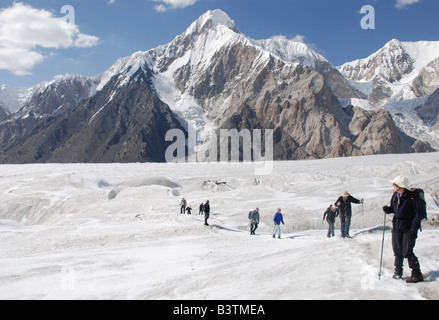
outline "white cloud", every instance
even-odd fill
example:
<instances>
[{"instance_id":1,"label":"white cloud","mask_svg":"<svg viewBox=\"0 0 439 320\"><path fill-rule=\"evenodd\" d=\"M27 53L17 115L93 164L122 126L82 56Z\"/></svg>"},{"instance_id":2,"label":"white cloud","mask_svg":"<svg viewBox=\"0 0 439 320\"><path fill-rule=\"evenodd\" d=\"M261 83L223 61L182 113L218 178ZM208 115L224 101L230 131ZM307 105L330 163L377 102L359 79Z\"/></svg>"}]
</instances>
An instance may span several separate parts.
<instances>
[{"instance_id":1,"label":"white cloud","mask_svg":"<svg viewBox=\"0 0 439 320\"><path fill-rule=\"evenodd\" d=\"M399 9L404 9L408 7L410 5L415 4L420 2L422 0L396 0L396 8Z\"/></svg>"},{"instance_id":2,"label":"white cloud","mask_svg":"<svg viewBox=\"0 0 439 320\"><path fill-rule=\"evenodd\" d=\"M36 9L26 4L14 2L12 6L4 9L0 9L0 69L7 70L16 75L23 75L30 74L30 70L36 65L43 62L46 57L41 53L37 51L38 47L43 48L56 49L76 47L81 48L95 46L99 41L98 37L93 36L81 33L78 26L67 22L63 18L55 17L53 13L45 10Z\"/></svg>"},{"instance_id":3,"label":"white cloud","mask_svg":"<svg viewBox=\"0 0 439 320\"><path fill-rule=\"evenodd\" d=\"M161 12L166 12L170 10L180 9L188 7L193 5L200 0L151 0L155 2L160 3L154 7L156 11Z\"/></svg>"}]
</instances>

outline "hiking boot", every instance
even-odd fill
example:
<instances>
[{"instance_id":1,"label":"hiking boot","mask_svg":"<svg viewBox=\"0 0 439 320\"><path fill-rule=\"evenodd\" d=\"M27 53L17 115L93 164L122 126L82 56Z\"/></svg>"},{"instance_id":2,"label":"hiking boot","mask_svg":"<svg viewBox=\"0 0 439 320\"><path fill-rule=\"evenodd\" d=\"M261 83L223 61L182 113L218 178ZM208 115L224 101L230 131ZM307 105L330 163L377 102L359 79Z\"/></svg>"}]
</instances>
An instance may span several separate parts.
<instances>
[{"instance_id":1,"label":"hiking boot","mask_svg":"<svg viewBox=\"0 0 439 320\"><path fill-rule=\"evenodd\" d=\"M424 278L421 272L419 271L413 271L411 277L406 280L407 283L416 283L423 282L424 280Z\"/></svg>"}]
</instances>

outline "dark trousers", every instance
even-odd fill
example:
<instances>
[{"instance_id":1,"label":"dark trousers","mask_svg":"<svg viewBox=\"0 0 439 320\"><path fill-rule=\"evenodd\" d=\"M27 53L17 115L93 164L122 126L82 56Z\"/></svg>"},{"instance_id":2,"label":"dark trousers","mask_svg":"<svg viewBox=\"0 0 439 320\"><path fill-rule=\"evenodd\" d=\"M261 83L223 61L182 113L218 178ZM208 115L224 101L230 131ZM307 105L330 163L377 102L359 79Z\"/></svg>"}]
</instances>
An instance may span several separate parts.
<instances>
[{"instance_id":1,"label":"dark trousers","mask_svg":"<svg viewBox=\"0 0 439 320\"><path fill-rule=\"evenodd\" d=\"M403 272L403 266L404 258L408 259L408 263L410 268L415 272L420 272L420 265L418 259L415 255L413 251L416 243L417 236L417 232L408 231L406 232L394 229L392 232L392 242L395 259L395 273L402 276Z\"/></svg>"},{"instance_id":2,"label":"dark trousers","mask_svg":"<svg viewBox=\"0 0 439 320\"><path fill-rule=\"evenodd\" d=\"M250 234L253 235L254 235L256 230L257 230L258 226L258 224L256 223L251 223L250 228Z\"/></svg>"},{"instance_id":3,"label":"dark trousers","mask_svg":"<svg viewBox=\"0 0 439 320\"><path fill-rule=\"evenodd\" d=\"M329 220L327 221L328 225L328 231L327 236L329 239L332 235L333 238L335 235L335 222L329 221Z\"/></svg>"},{"instance_id":4,"label":"dark trousers","mask_svg":"<svg viewBox=\"0 0 439 320\"><path fill-rule=\"evenodd\" d=\"M344 238L347 236L349 236L350 227L351 223L351 215L340 214L341 230L341 237Z\"/></svg>"},{"instance_id":5,"label":"dark trousers","mask_svg":"<svg viewBox=\"0 0 439 320\"><path fill-rule=\"evenodd\" d=\"M208 220L210 216L210 213L209 212L205 212L205 225L208 226Z\"/></svg>"},{"instance_id":6,"label":"dark trousers","mask_svg":"<svg viewBox=\"0 0 439 320\"><path fill-rule=\"evenodd\" d=\"M181 210L180 214L184 214L186 209L186 206L181 205Z\"/></svg>"}]
</instances>

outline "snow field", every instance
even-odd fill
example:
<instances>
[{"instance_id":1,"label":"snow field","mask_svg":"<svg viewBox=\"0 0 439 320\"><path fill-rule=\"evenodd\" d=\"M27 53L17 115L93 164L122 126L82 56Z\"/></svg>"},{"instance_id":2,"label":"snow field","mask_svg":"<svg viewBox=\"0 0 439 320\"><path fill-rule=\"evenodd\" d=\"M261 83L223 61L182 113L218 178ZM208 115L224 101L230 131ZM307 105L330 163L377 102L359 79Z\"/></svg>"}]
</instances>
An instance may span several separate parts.
<instances>
[{"instance_id":1,"label":"snow field","mask_svg":"<svg viewBox=\"0 0 439 320\"><path fill-rule=\"evenodd\" d=\"M379 156L311 161L275 162L272 175L256 177L252 164L136 164L6 165L0 167L0 299L296 299L438 299L438 260L437 200L439 192L439 153L431 154ZM393 280L393 257L390 231L386 232L383 277L378 281L383 218L382 206L388 203L393 192L389 180L400 174L406 175L413 184L426 189L430 222L424 222L415 251L420 260L426 282L415 286ZM327 224L322 222L323 213L345 188L356 197L365 199L365 204L353 206L352 240L342 240L337 226L335 239L326 239ZM286 225L282 227L283 239L272 239L272 219L277 207L282 208ZM261 222L256 236L250 236L247 216L256 206L261 209ZM210 199L212 209L209 228L204 226L204 217L198 215L198 205ZM192 216L179 214L179 202L183 196L193 208ZM387 226L391 227L391 217L387 218ZM410 276L407 266L404 276Z\"/></svg>"}]
</instances>

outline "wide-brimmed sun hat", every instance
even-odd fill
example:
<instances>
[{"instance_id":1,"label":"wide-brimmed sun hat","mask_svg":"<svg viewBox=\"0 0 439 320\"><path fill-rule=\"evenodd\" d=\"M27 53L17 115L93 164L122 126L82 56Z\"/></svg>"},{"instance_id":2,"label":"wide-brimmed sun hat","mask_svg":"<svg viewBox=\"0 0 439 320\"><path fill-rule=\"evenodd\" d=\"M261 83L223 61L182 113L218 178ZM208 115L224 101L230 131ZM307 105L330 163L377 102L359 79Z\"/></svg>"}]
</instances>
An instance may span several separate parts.
<instances>
[{"instance_id":1,"label":"wide-brimmed sun hat","mask_svg":"<svg viewBox=\"0 0 439 320\"><path fill-rule=\"evenodd\" d=\"M341 194L342 197L346 197L350 196L350 195L347 190L344 190Z\"/></svg>"},{"instance_id":2,"label":"wide-brimmed sun hat","mask_svg":"<svg viewBox=\"0 0 439 320\"><path fill-rule=\"evenodd\" d=\"M409 182L407 178L405 177L399 176L397 177L391 181L391 182L401 188L408 189L409 189Z\"/></svg>"}]
</instances>

